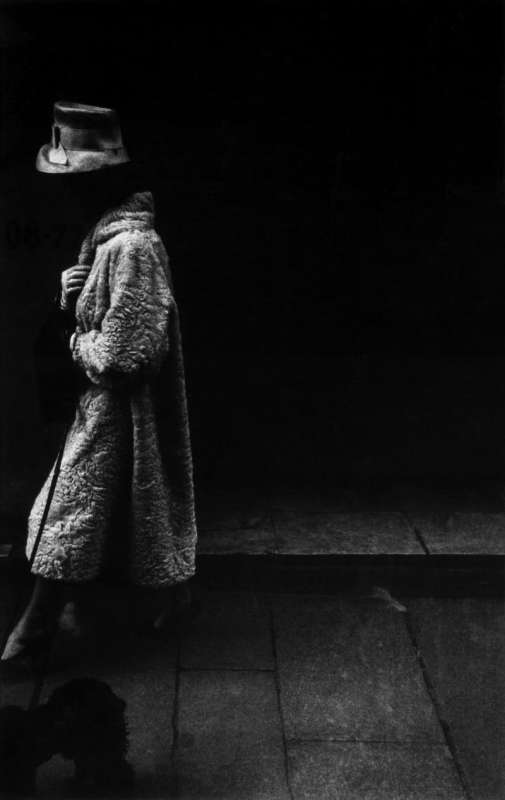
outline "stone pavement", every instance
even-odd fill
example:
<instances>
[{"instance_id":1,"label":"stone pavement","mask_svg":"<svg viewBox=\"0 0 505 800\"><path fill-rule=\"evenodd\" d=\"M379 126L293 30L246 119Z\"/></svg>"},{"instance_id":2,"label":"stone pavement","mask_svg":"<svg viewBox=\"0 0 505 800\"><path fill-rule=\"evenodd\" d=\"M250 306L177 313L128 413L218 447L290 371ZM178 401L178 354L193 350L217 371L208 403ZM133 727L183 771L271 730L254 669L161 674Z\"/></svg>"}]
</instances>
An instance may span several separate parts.
<instances>
[{"instance_id":1,"label":"stone pavement","mask_svg":"<svg viewBox=\"0 0 505 800\"><path fill-rule=\"evenodd\" d=\"M138 776L134 798L165 798L239 800L504 800L505 784L503 765L505 645L503 600L489 598L445 599L392 598L386 594L373 596L230 593L208 591L203 597L202 614L184 634L161 643L123 632L111 638L109 627L90 638L77 666L54 672L45 682L41 697L73 675L90 675L104 679L126 700L131 741L130 758ZM55 758L39 771L39 797L69 798L69 764ZM4 688L2 702L27 700L30 687Z\"/></svg>"},{"instance_id":2,"label":"stone pavement","mask_svg":"<svg viewBox=\"0 0 505 800\"><path fill-rule=\"evenodd\" d=\"M254 488L228 492L218 491L201 492L198 496L199 552L205 555L245 554L304 555L457 555L505 555L505 507L501 485L491 482L475 487L429 487L421 483L390 481L380 485L357 488L332 486L326 488L305 486L298 489L260 491Z\"/></svg>"}]
</instances>

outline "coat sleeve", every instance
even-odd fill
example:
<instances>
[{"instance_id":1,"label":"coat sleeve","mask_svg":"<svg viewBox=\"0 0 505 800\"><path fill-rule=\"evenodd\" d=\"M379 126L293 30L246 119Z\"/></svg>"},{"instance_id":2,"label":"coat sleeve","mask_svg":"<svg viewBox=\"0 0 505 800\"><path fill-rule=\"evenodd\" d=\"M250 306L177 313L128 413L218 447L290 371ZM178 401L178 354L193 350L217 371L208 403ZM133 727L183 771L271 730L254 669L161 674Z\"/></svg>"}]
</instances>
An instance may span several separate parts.
<instances>
[{"instance_id":1,"label":"coat sleeve","mask_svg":"<svg viewBox=\"0 0 505 800\"><path fill-rule=\"evenodd\" d=\"M151 236L139 232L125 237L115 245L109 256L109 306L98 328L85 332L78 325L71 344L74 361L84 370L90 380L98 385L111 386L138 380L151 376L157 372L169 347L168 334L170 316L174 303L164 267Z\"/></svg>"}]
</instances>

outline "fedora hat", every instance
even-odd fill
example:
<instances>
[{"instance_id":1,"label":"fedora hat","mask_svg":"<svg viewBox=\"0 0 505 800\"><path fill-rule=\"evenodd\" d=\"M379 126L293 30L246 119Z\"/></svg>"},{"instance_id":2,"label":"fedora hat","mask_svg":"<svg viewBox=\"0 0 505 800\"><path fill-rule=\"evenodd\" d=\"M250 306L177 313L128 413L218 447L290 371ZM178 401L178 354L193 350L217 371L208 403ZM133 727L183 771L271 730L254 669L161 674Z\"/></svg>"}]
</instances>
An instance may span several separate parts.
<instances>
[{"instance_id":1,"label":"fedora hat","mask_svg":"<svg viewBox=\"0 0 505 800\"><path fill-rule=\"evenodd\" d=\"M58 100L53 106L53 121L51 142L42 146L37 154L36 167L39 172L62 174L69 173L87 172L126 163L130 160L123 144L118 115L113 109Z\"/></svg>"}]
</instances>

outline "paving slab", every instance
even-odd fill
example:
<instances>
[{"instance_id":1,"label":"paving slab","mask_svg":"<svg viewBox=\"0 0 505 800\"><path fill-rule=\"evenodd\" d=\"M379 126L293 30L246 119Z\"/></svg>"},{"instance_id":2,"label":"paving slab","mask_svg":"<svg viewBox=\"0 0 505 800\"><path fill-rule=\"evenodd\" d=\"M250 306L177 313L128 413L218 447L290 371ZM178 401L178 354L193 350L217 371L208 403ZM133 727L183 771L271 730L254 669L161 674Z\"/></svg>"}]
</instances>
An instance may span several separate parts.
<instances>
[{"instance_id":1,"label":"paving slab","mask_svg":"<svg viewBox=\"0 0 505 800\"><path fill-rule=\"evenodd\" d=\"M239 489L232 489L225 491L216 489L198 492L196 498L197 515L199 529L205 530L218 528L238 528L257 527L261 520L268 511L270 506L270 493L256 488L247 486Z\"/></svg>"},{"instance_id":2,"label":"paving slab","mask_svg":"<svg viewBox=\"0 0 505 800\"><path fill-rule=\"evenodd\" d=\"M202 496L197 507L198 512L197 516L199 532L198 552L204 554L239 553L262 554L275 552L274 530L272 518L268 508L269 502L266 494L246 488L239 491L210 495L206 494Z\"/></svg>"},{"instance_id":3,"label":"paving slab","mask_svg":"<svg viewBox=\"0 0 505 800\"><path fill-rule=\"evenodd\" d=\"M406 626L404 613L384 604L354 601L344 597L285 596L272 598L282 703L287 737L293 739L351 739L389 741L440 741L444 738L433 706L426 690L422 675Z\"/></svg>"},{"instance_id":4,"label":"paving slab","mask_svg":"<svg viewBox=\"0 0 505 800\"><path fill-rule=\"evenodd\" d=\"M215 508L211 510L202 510L198 516L198 528L202 531L235 531L239 530L270 531L272 528L272 523L269 511L265 508L243 507L225 507L221 508Z\"/></svg>"},{"instance_id":5,"label":"paving slab","mask_svg":"<svg viewBox=\"0 0 505 800\"><path fill-rule=\"evenodd\" d=\"M201 613L183 638L181 648L181 667L186 668L217 669L274 669L269 610L263 596L252 593L224 593L210 592L204 596Z\"/></svg>"},{"instance_id":6,"label":"paving slab","mask_svg":"<svg viewBox=\"0 0 505 800\"><path fill-rule=\"evenodd\" d=\"M190 800L207 800L212 797L222 800L290 800L287 786L283 742L274 677L269 673L219 671L215 672L184 672L181 676L178 719L179 733L177 752L178 797Z\"/></svg>"},{"instance_id":7,"label":"paving slab","mask_svg":"<svg viewBox=\"0 0 505 800\"><path fill-rule=\"evenodd\" d=\"M198 554L212 554L216 555L229 554L242 554L255 555L272 554L276 552L277 548L274 531L273 523L269 522L263 526L246 528L218 528L214 530L204 530L200 532L197 549Z\"/></svg>"},{"instance_id":8,"label":"paving slab","mask_svg":"<svg viewBox=\"0 0 505 800\"><path fill-rule=\"evenodd\" d=\"M366 743L357 742L353 743L290 743L288 747L290 782L294 800L371 800L466 800L450 755L443 746Z\"/></svg>"},{"instance_id":9,"label":"paving slab","mask_svg":"<svg viewBox=\"0 0 505 800\"><path fill-rule=\"evenodd\" d=\"M477 512L455 512L410 512L408 516L413 527L420 533L430 552L435 555L458 554L505 555L505 513Z\"/></svg>"},{"instance_id":10,"label":"paving slab","mask_svg":"<svg viewBox=\"0 0 505 800\"><path fill-rule=\"evenodd\" d=\"M275 527L278 552L285 553L304 554L422 554L423 550L402 514L398 512L354 513L309 513L308 512L274 512L273 516Z\"/></svg>"},{"instance_id":11,"label":"paving slab","mask_svg":"<svg viewBox=\"0 0 505 800\"><path fill-rule=\"evenodd\" d=\"M505 796L505 760L503 754L505 739L505 608L503 599L416 599L409 603L413 628L444 718L450 729L459 759L473 793L474 800L502 800Z\"/></svg>"},{"instance_id":12,"label":"paving slab","mask_svg":"<svg viewBox=\"0 0 505 800\"><path fill-rule=\"evenodd\" d=\"M92 677L107 682L115 692L127 702L126 715L130 736L130 745L128 759L134 768L136 776L135 797L165 798L173 792L173 773L171 761L173 738L173 720L175 691L174 642L161 643L132 637L118 642L98 642L78 664L66 669L56 670L46 681L41 702L46 700L52 689L76 677ZM71 764L58 757L39 768L38 787L42 797L68 798L68 786L66 782L72 775L73 769Z\"/></svg>"}]
</instances>

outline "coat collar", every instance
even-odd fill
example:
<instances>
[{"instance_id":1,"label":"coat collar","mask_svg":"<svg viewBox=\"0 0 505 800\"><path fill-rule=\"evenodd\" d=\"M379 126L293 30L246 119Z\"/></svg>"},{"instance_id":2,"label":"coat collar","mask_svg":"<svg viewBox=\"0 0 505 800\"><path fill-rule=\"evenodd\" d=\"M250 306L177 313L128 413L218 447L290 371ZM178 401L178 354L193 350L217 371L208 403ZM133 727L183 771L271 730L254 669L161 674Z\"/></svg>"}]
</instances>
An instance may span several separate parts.
<instances>
[{"instance_id":1,"label":"coat collar","mask_svg":"<svg viewBox=\"0 0 505 800\"><path fill-rule=\"evenodd\" d=\"M148 230L154 228L154 202L151 192L139 192L131 195L120 205L105 212L98 222L90 231L83 242L79 259L80 263L91 263L94 257L94 252L99 245L119 234L126 231L141 230Z\"/></svg>"},{"instance_id":2,"label":"coat collar","mask_svg":"<svg viewBox=\"0 0 505 800\"><path fill-rule=\"evenodd\" d=\"M96 246L124 231L139 230L152 228L154 224L154 204L152 194L148 192L139 192L131 195L119 206L109 210L102 216L93 230L92 235L94 245Z\"/></svg>"}]
</instances>

